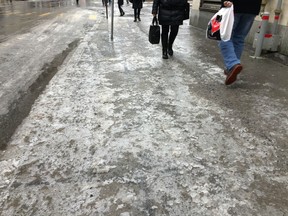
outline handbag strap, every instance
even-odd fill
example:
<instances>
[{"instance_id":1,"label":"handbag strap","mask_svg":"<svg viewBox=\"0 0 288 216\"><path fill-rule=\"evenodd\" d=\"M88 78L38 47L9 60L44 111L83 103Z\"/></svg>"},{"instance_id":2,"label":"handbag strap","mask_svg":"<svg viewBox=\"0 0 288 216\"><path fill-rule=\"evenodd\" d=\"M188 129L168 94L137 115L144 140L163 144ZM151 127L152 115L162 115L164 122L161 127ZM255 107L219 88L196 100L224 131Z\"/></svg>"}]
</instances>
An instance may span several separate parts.
<instances>
[{"instance_id":1,"label":"handbag strap","mask_svg":"<svg viewBox=\"0 0 288 216\"><path fill-rule=\"evenodd\" d=\"M158 20L156 16L154 16L152 22L153 27L155 24L155 22L158 27Z\"/></svg>"}]
</instances>

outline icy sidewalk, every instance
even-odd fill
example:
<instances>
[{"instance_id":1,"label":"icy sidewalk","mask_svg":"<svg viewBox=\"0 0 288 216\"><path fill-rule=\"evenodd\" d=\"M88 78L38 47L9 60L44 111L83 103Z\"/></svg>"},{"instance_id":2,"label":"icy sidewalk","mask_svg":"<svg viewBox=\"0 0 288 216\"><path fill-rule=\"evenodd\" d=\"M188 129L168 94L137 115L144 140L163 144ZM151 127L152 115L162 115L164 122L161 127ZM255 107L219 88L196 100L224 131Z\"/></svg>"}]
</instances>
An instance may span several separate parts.
<instances>
[{"instance_id":1,"label":"icy sidewalk","mask_svg":"<svg viewBox=\"0 0 288 216\"><path fill-rule=\"evenodd\" d=\"M287 107L279 101L270 98L258 99L259 103L268 102L264 105L279 115L274 121L279 122L279 129L275 129L274 134L260 135L257 130L253 131L239 116L243 118L247 115L258 120L264 127L267 116L262 119L253 112L243 114L233 107L240 99L234 96L243 93L245 100L249 101L260 95L247 95L243 89L239 93L221 86L222 69L202 58L201 51L190 45L197 42L197 38L182 40L192 33L188 26L181 28L174 59L161 60L160 46L151 46L147 39L147 28L150 18L146 15L141 23L132 24L132 17L116 18L115 25L123 27L116 29L114 43L107 36L107 23L105 19L100 19L85 36L74 53L56 75L36 102L30 114L18 129L0 161L1 173L1 215L119 215L123 216L146 215L212 215L216 216L235 215L282 215L288 213L287 202L287 168L280 166L276 156L286 155L287 148L278 149L287 134L281 134L283 129L287 124ZM218 102L229 98L230 107ZM201 91L200 85L206 87L208 82L210 87ZM129 25L132 32L126 33ZM276 122L270 121L270 128ZM268 101L276 102L271 105Z\"/></svg>"}]
</instances>

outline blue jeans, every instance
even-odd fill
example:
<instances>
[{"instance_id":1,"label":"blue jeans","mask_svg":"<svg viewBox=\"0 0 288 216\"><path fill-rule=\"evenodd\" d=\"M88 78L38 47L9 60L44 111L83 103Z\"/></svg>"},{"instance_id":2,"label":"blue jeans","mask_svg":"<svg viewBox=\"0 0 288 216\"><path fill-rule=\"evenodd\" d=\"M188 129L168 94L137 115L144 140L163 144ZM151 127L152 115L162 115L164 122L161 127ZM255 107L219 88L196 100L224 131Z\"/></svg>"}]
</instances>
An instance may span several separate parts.
<instances>
[{"instance_id":1,"label":"blue jeans","mask_svg":"<svg viewBox=\"0 0 288 216\"><path fill-rule=\"evenodd\" d=\"M236 13L235 15L234 13L234 23L231 38L229 41L223 42L225 41L221 41L220 40L219 45L226 69L230 70L235 64L240 64L240 59L243 51L245 39L249 32L256 16L257 15L249 14Z\"/></svg>"}]
</instances>

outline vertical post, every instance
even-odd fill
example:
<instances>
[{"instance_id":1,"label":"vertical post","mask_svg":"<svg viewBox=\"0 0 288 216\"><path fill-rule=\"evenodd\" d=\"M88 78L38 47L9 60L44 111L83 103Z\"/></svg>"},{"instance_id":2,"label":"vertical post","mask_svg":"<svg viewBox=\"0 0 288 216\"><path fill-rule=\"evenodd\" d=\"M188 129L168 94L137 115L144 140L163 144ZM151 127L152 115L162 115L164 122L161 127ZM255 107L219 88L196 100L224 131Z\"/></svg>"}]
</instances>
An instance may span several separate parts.
<instances>
[{"instance_id":1,"label":"vertical post","mask_svg":"<svg viewBox=\"0 0 288 216\"><path fill-rule=\"evenodd\" d=\"M270 1L268 0L262 0L261 5L260 14L262 14L265 10L266 4L267 6L267 1Z\"/></svg>"},{"instance_id":2,"label":"vertical post","mask_svg":"<svg viewBox=\"0 0 288 216\"><path fill-rule=\"evenodd\" d=\"M275 12L273 25L272 28L272 33L273 35L276 34L278 26L279 19L281 12L282 0L278 0L277 5L277 6L274 12Z\"/></svg>"},{"instance_id":3,"label":"vertical post","mask_svg":"<svg viewBox=\"0 0 288 216\"><path fill-rule=\"evenodd\" d=\"M108 19L108 0L105 0L106 14L106 19Z\"/></svg>"},{"instance_id":4,"label":"vertical post","mask_svg":"<svg viewBox=\"0 0 288 216\"><path fill-rule=\"evenodd\" d=\"M113 40L113 35L114 31L113 33L114 27L114 0L112 0L111 3L111 40Z\"/></svg>"},{"instance_id":5,"label":"vertical post","mask_svg":"<svg viewBox=\"0 0 288 216\"><path fill-rule=\"evenodd\" d=\"M254 57L260 57L261 53L264 40L265 35L269 20L269 12L264 12L261 17L262 19L260 31L257 37L257 39L255 53Z\"/></svg>"}]
</instances>

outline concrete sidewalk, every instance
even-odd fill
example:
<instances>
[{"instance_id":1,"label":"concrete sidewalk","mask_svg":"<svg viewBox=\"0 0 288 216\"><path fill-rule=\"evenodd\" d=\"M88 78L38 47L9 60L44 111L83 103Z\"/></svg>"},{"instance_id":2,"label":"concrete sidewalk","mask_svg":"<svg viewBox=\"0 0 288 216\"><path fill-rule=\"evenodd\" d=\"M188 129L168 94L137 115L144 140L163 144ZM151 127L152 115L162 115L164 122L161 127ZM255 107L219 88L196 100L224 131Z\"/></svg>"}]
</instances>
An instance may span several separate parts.
<instances>
[{"instance_id":1,"label":"concrete sidewalk","mask_svg":"<svg viewBox=\"0 0 288 216\"><path fill-rule=\"evenodd\" d=\"M148 44L148 31L152 18L151 13L151 3L145 3L140 22L134 23L132 9L125 5L125 17L115 16L114 40L111 41L108 34L110 26L99 8L94 8L97 18L94 25L86 33L73 53L66 60L59 71L50 82L43 93L36 101L29 115L18 128L5 151L1 152L0 171L0 215L119 215L123 216L146 215L175 215L212 216L244 215L279 216L288 215L288 183L287 142L288 112L287 89L288 67L268 59L257 60L249 57L251 52L247 49L243 57L244 70L237 82L231 86L225 86L222 64L216 42L205 39L205 33L201 30L190 27L187 20L180 30L174 46L174 56L166 61L161 58L161 46ZM115 7L115 15L119 11Z\"/></svg>"}]
</instances>

